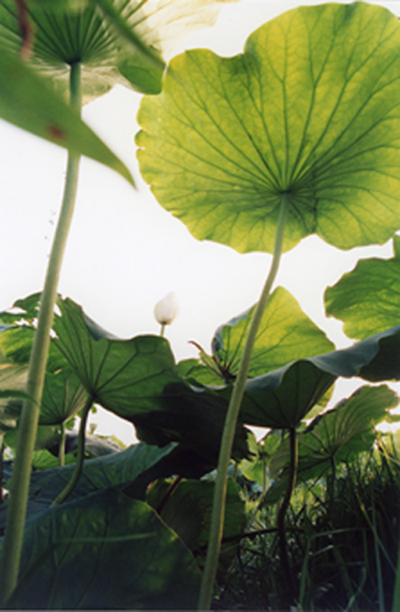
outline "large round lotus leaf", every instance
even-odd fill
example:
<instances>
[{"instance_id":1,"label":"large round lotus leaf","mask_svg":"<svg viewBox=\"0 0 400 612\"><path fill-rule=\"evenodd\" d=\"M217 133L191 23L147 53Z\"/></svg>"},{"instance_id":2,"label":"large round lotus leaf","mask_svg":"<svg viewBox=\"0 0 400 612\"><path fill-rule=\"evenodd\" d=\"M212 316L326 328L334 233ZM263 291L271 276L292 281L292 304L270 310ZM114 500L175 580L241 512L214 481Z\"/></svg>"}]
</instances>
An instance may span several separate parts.
<instances>
[{"instance_id":1,"label":"large round lotus leaf","mask_svg":"<svg viewBox=\"0 0 400 612\"><path fill-rule=\"evenodd\" d=\"M290 206L283 249L288 250L305 236L315 233L331 244L344 249L387 241L400 224L400 116L398 110L400 95L400 27L395 16L383 8L362 3L348 5L332 4L294 9L263 25L249 37L243 54L230 58L222 58L207 50L189 51L173 59L166 74L162 94L156 98L144 98L139 115L142 130L137 136L141 172L162 205L185 222L195 237L228 244L241 252L259 250L272 252L282 194L289 194Z\"/></svg>"}]
</instances>

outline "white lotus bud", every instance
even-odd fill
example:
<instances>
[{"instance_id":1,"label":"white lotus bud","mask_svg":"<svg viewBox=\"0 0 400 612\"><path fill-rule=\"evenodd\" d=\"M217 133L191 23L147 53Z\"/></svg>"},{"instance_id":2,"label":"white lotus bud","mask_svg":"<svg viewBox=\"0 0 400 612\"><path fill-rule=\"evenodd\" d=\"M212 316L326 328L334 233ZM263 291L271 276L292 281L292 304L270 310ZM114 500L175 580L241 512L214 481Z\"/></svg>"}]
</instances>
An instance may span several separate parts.
<instances>
[{"instance_id":1,"label":"white lotus bud","mask_svg":"<svg viewBox=\"0 0 400 612\"><path fill-rule=\"evenodd\" d=\"M179 307L177 297L175 292L170 292L161 300L155 305L154 312L155 317L158 323L163 326L170 325L178 314Z\"/></svg>"}]
</instances>

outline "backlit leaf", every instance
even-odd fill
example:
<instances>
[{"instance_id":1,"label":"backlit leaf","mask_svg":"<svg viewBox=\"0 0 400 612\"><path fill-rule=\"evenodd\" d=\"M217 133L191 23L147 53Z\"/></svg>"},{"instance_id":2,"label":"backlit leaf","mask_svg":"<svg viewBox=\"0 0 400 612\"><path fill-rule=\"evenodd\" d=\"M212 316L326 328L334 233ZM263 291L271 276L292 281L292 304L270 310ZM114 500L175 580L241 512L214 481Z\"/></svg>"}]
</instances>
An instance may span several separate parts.
<instances>
[{"instance_id":1,"label":"backlit leaf","mask_svg":"<svg viewBox=\"0 0 400 612\"><path fill-rule=\"evenodd\" d=\"M247 382L240 414L241 419L245 424L280 429L295 427L317 403L338 377L358 377L375 382L400 378L400 325L373 336L349 348L293 362L279 369L252 379ZM225 398L230 397L231 388L214 389L214 393Z\"/></svg>"},{"instance_id":2,"label":"backlit leaf","mask_svg":"<svg viewBox=\"0 0 400 612\"><path fill-rule=\"evenodd\" d=\"M212 240L229 245L240 251L272 251L282 195L289 194L290 206L285 232L284 250L292 249L304 236L315 233L334 246L344 249L387 241L399 226L400 153L398 101L400 97L400 26L396 17L384 8L361 3L331 4L297 8L277 17L254 32L247 41L244 53L231 58L222 58L207 50L189 51L173 59L165 76L163 90L159 97L144 97L139 114L142 130L137 137L141 172L160 203L185 223L196 238Z\"/></svg>"},{"instance_id":3,"label":"backlit leaf","mask_svg":"<svg viewBox=\"0 0 400 612\"><path fill-rule=\"evenodd\" d=\"M330 351L335 348L323 332L304 314L296 300L285 288L278 287L270 296L259 327L250 363L249 377L254 377L279 368L292 361ZM226 372L233 377L237 374L241 356L248 330L255 307L228 322L217 330L212 341L212 347L214 355L221 367L221 372Z\"/></svg>"},{"instance_id":4,"label":"backlit leaf","mask_svg":"<svg viewBox=\"0 0 400 612\"><path fill-rule=\"evenodd\" d=\"M400 237L395 235L394 240L395 253L393 259L385 260L377 258L360 260L354 270L346 274L333 287L328 287L325 293L325 303L327 315L335 317L344 321L344 330L347 335L353 338L364 339L374 332L377 333L400 323Z\"/></svg>"},{"instance_id":5,"label":"backlit leaf","mask_svg":"<svg viewBox=\"0 0 400 612\"><path fill-rule=\"evenodd\" d=\"M317 417L304 432L298 434L298 462L297 481L302 482L312 479L317 479L331 471L333 466L339 462L348 462L359 453L370 449L376 437L375 426L388 416L388 410L396 406L398 402L396 394L386 386L378 387L363 387L354 393L351 397L344 400L333 409L328 411ZM267 494L267 502L277 501L277 491L284 491L287 485L288 468L290 459L290 449L289 440L285 441L270 461L270 469L271 477L280 481Z\"/></svg>"},{"instance_id":6,"label":"backlit leaf","mask_svg":"<svg viewBox=\"0 0 400 612\"><path fill-rule=\"evenodd\" d=\"M36 73L26 62L2 49L0 44L0 117L16 126L77 153L84 155L108 166L118 172L133 184L132 176L126 167L80 118L59 96L45 79Z\"/></svg>"}]
</instances>

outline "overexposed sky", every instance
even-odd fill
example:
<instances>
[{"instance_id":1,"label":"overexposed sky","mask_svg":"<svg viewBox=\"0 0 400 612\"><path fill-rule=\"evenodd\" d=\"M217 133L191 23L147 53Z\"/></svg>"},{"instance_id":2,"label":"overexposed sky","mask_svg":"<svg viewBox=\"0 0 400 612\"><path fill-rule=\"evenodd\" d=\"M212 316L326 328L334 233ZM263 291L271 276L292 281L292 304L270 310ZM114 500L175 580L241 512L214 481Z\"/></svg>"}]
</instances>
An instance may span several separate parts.
<instances>
[{"instance_id":1,"label":"overexposed sky","mask_svg":"<svg viewBox=\"0 0 400 612\"><path fill-rule=\"evenodd\" d=\"M180 305L180 315L166 333L178 360L197 354L188 341L195 340L208 351L213 333L218 326L249 307L257 300L267 274L271 256L260 253L240 255L229 247L193 239L184 225L159 206L140 177L135 156L134 135L138 129L135 119L141 96L120 86L84 108L83 118L108 144L133 172L138 186L136 192L117 174L90 160L82 160L77 203L58 291L82 305L89 316L112 333L127 338L143 333L159 333L153 314L154 304L172 289L177 293ZM41 289L55 225L61 202L67 153L0 120L0 310L10 307L14 301ZM359 256L391 256L390 246L341 252L310 236L284 257L276 283L286 287L300 302L306 313L327 332L339 348L349 344L342 333L340 322L325 320L322 299L325 287L335 283L345 271L352 269ZM240 53L247 36L258 26L281 13L300 5L321 4L315 1L272 0L242 0L236 3L223 6L217 23L213 28L197 32L177 44L176 53L188 48L210 47L219 54L228 56ZM124 432L112 421L103 421L103 433L111 426L126 441L130 440L131 425L124 425ZM374 2L392 10L400 15L400 2Z\"/></svg>"}]
</instances>

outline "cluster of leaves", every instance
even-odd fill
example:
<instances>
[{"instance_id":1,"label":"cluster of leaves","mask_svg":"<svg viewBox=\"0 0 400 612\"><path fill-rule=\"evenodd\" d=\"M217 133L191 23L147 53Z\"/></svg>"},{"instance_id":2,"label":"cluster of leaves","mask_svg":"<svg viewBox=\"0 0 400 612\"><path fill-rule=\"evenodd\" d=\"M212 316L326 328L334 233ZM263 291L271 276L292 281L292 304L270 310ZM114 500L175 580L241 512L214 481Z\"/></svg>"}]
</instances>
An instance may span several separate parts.
<instances>
[{"instance_id":1,"label":"cluster of leaves","mask_svg":"<svg viewBox=\"0 0 400 612\"><path fill-rule=\"evenodd\" d=\"M392 610L396 573L399 531L398 517L400 500L399 493L399 437L386 434L376 436L375 447L347 459L336 466L335 488L329 489L329 478L311 479L297 486L288 515L287 535L290 560L295 573L299 576L299 608L307 610ZM288 583L280 565L275 518L275 505L268 503L261 508L253 522L253 529L241 542L236 558L224 580L220 582L214 609L235 609L245 600L250 609L281 609ZM256 502L252 493L246 501L251 508Z\"/></svg>"},{"instance_id":2,"label":"cluster of leaves","mask_svg":"<svg viewBox=\"0 0 400 612\"><path fill-rule=\"evenodd\" d=\"M167 340L157 336L139 336L127 341L115 338L92 321L73 300L59 298L54 327L37 441L41 462L36 454L31 482L25 549L20 586L12 603L19 607L28 607L33 601L42 608L95 606L166 607L166 602L174 608L194 606L199 588L199 569L190 556L194 554L200 567L204 562L213 484L208 475L216 466L221 435L232 382L224 382L228 370L230 380L235 377L235 357L240 351L251 310L218 328L212 341L213 355L175 364ZM275 482L265 492L266 503L277 503L285 491L289 458L287 439L276 436L276 430L302 425L302 420L316 404L322 410L327 390L339 376L359 376L376 381L400 371L398 348L400 330L399 326L363 341L348 350L335 351L323 333L303 314L293 297L280 287L272 295L257 342L232 455L244 477L262 486L266 464L244 424L274 428L261 452L268 455L268 478ZM325 477L333 466L374 445L376 424L388 417L388 410L397 404L395 394L385 386L365 387L338 407L319 416L299 435L299 482ZM87 401L101 405L135 425L142 442L123 451L98 439L95 445L89 443L81 477L64 505L50 507L70 479L75 466L52 467L48 455L62 440L59 427L80 414ZM15 303L13 310L1 314L2 388L23 386L40 295L36 294ZM126 568L126 555L135 560L136 571L145 572L149 578L140 591L120 590L123 573L115 569L116 589L107 569L118 544L127 549L118 558ZM228 539L243 533L246 526L243 497L239 485L232 481L228 489L227 513L224 536ZM6 445L13 448L18 420L19 402L2 400L1 425ZM77 562L84 554L91 590L69 588ZM148 557L141 554L143 547L160 562L154 571L164 573L158 591L152 581ZM188 589L176 598L171 592L183 581ZM67 457L74 464L76 443L67 446ZM46 576L55 587L37 590ZM204 383L210 375L216 383L216 371L220 371L219 385ZM229 552L221 557L222 567L229 566ZM172 488L165 479L180 477ZM107 575L108 595L104 593L104 571ZM154 537L162 525L166 535ZM287 364L288 351L296 360ZM184 543L173 540L176 532ZM4 528L5 501L1 515ZM96 551L101 545L101 563ZM158 481L149 491L147 486Z\"/></svg>"},{"instance_id":3,"label":"cluster of leaves","mask_svg":"<svg viewBox=\"0 0 400 612\"><path fill-rule=\"evenodd\" d=\"M53 79L64 89L65 67L81 62L83 94L97 95L121 79L147 94L138 114L142 129L137 138L141 171L161 204L184 220L195 236L223 242L241 251L272 250L283 197L290 201L284 244L286 251L312 232L341 249L387 241L399 229L398 208L400 149L398 145L400 77L400 28L390 12L363 4L333 5L296 9L261 27L249 38L244 53L228 60L203 50L185 53L172 61L163 78L164 63L151 45L157 45L149 2L63 1L56 9L45 0L37 0L26 14L36 23L33 43L28 30L23 37L23 51L32 55L29 67L17 54L24 17L12 0L0 1L1 80L0 115L7 120L107 164L128 176L128 172L48 86L42 90L43 72L52 68ZM213 483L227 411L255 308L220 326L212 340L210 356L200 347L199 358L176 363L165 338L147 335L122 341L99 327L76 302L59 297L53 325L36 444L42 455L35 455L18 586L7 604L17 608L109 608L186 609L196 607L205 550L209 538ZM331 410L324 411L331 387L339 377L356 377L375 383L400 379L400 321L394 286L399 278L399 239L394 237L395 259L363 262L326 293L327 312L345 321L346 331L360 342L345 350L337 350L285 289L279 287L270 295L256 335L231 455L240 477L229 481L224 533L226 547L219 565L223 576L232 560L232 547L248 529L241 482L260 488L262 503L286 508L296 479L303 486L311 481L324 482L330 500L337 499L340 467L374 447L377 423L388 418L398 399L386 385L366 386ZM16 302L11 310L0 314L0 432L8 449L14 447L40 301L40 293ZM99 439L87 446L86 461L80 466L74 450L86 436L64 435L77 415L83 417L95 403L134 424L141 443L123 450ZM272 429L261 445L256 444L247 425ZM61 506L59 496L77 472L80 477ZM67 465L52 467L52 452L62 458L66 449ZM278 522L282 558L287 555L282 532L284 512ZM29 113L19 92L32 93ZM3 474L7 483L12 461L4 461ZM293 597L297 602L306 588L302 582ZM0 520L4 523L7 499L0 505ZM313 421L304 425L313 409Z\"/></svg>"}]
</instances>

